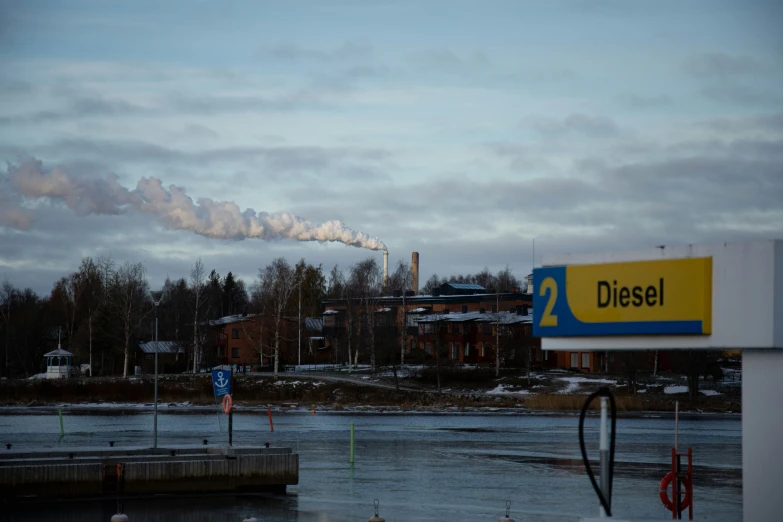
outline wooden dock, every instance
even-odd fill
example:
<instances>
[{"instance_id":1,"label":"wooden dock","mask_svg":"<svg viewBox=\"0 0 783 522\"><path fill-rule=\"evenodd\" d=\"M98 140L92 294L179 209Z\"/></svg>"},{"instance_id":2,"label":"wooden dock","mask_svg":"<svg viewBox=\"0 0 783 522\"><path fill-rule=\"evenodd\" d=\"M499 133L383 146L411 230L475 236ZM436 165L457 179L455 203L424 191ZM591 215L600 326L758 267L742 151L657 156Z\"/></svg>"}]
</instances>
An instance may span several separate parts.
<instances>
[{"instance_id":1,"label":"wooden dock","mask_svg":"<svg viewBox=\"0 0 783 522\"><path fill-rule=\"evenodd\" d=\"M286 486L298 484L299 458L290 448L272 448L241 446L179 446L153 449L145 447L134 447L0 450L0 489L3 503L36 499L90 498L163 494L184 494L250 492L285 492Z\"/></svg>"}]
</instances>

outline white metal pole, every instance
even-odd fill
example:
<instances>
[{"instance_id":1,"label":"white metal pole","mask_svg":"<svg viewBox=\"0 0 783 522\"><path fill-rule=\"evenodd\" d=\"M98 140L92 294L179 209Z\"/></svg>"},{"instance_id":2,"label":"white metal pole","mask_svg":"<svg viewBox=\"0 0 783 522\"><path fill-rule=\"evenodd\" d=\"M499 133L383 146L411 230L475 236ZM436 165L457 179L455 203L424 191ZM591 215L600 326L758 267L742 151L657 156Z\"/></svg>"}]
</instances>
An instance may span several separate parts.
<instances>
[{"instance_id":1,"label":"white metal pole","mask_svg":"<svg viewBox=\"0 0 783 522\"><path fill-rule=\"evenodd\" d=\"M600 436L599 443L600 465L600 487L603 495L608 501L609 484L608 479L609 471L608 467L609 465L608 444L607 407L608 399L605 397L600 397ZM599 505L599 513L602 518L607 516L605 511L603 505Z\"/></svg>"},{"instance_id":2,"label":"white metal pole","mask_svg":"<svg viewBox=\"0 0 783 522\"><path fill-rule=\"evenodd\" d=\"M299 286L299 301L298 305L299 307L298 318L298 365L301 366L301 280Z\"/></svg>"},{"instance_id":3,"label":"white metal pole","mask_svg":"<svg viewBox=\"0 0 783 522\"><path fill-rule=\"evenodd\" d=\"M154 433L153 448L157 449L157 419L158 411L157 413L158 405L158 307L156 302L155 307L155 349L154 362L155 366L154 387Z\"/></svg>"},{"instance_id":4,"label":"white metal pole","mask_svg":"<svg viewBox=\"0 0 783 522\"><path fill-rule=\"evenodd\" d=\"M675 443L674 441L675 452L678 452L678 401L676 401L675 404Z\"/></svg>"}]
</instances>

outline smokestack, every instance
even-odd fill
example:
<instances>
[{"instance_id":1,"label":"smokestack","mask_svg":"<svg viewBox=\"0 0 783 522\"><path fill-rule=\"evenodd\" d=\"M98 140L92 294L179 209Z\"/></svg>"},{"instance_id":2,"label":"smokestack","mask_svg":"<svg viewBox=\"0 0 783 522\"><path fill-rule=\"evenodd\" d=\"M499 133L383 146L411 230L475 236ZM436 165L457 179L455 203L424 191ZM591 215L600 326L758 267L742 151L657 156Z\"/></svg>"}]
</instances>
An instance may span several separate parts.
<instances>
[{"instance_id":1,"label":"smokestack","mask_svg":"<svg viewBox=\"0 0 783 522\"><path fill-rule=\"evenodd\" d=\"M412 289L415 295L417 295L419 290L419 252L412 252L412 261L411 265L412 279Z\"/></svg>"},{"instance_id":2,"label":"smokestack","mask_svg":"<svg viewBox=\"0 0 783 522\"><path fill-rule=\"evenodd\" d=\"M384 250L383 253L383 283L385 287L388 283L388 254L389 256L388 250Z\"/></svg>"}]
</instances>

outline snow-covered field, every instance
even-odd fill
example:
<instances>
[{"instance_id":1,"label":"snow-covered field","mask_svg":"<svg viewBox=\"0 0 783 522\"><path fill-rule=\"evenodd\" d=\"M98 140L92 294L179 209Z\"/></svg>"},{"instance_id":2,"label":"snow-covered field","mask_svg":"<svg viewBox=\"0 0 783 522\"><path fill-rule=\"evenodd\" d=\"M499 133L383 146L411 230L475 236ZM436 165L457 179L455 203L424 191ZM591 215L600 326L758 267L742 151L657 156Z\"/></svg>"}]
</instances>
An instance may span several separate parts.
<instances>
[{"instance_id":1,"label":"snow-covered field","mask_svg":"<svg viewBox=\"0 0 783 522\"><path fill-rule=\"evenodd\" d=\"M495 388L485 393L491 395L511 395L513 396L528 395L532 393L527 390L523 389L514 389L510 386L500 384Z\"/></svg>"},{"instance_id":2,"label":"snow-covered field","mask_svg":"<svg viewBox=\"0 0 783 522\"><path fill-rule=\"evenodd\" d=\"M557 392L561 394L567 394L574 393L580 390L582 384L587 384L591 385L600 384L604 384L617 385L617 380L613 379L592 378L580 376L571 376L569 377L559 377L555 380L566 382L567 386L563 389Z\"/></svg>"}]
</instances>

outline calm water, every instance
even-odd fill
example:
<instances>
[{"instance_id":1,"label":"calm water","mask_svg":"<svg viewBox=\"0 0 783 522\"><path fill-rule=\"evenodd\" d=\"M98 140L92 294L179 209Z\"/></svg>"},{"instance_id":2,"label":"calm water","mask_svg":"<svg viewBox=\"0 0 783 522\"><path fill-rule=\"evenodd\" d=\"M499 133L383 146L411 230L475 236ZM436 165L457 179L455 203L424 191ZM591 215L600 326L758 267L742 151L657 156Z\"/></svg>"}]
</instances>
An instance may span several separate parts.
<instances>
[{"instance_id":1,"label":"calm water","mask_svg":"<svg viewBox=\"0 0 783 522\"><path fill-rule=\"evenodd\" d=\"M288 446L300 455L300 484L289 487L287 495L262 497L242 496L127 500L122 508L132 522L148 520L205 521L241 521L247 514L264 521L366 521L373 513L373 498L380 500L380 514L388 521L495 521L505 513L505 501L510 500L515 520L575 520L582 516L598 516L598 503L581 463L576 416L497 414L385 414L288 412L274 414L275 432L270 434L266 412L234 414L234 444L264 444ZM613 507L615 516L672 519L658 499L658 484L669 468L673 434L672 418L618 418ZM694 447L695 520L741 520L741 420L700 419L680 421L680 448ZM0 413L0 442L20 447L106 445L112 439L119 445L151 444L152 417L150 412L64 414L66 437L60 442L57 415L42 409L36 414ZM212 413L166 413L159 415L159 445L200 444L205 437L214 444L227 442L225 416ZM9 520L44 520L49 521L108 520L117 509L116 503L83 502L28 506L7 515ZM597 420L587 420L588 452L597 455ZM356 423L356 456L353 468L349 462L349 423Z\"/></svg>"}]
</instances>

